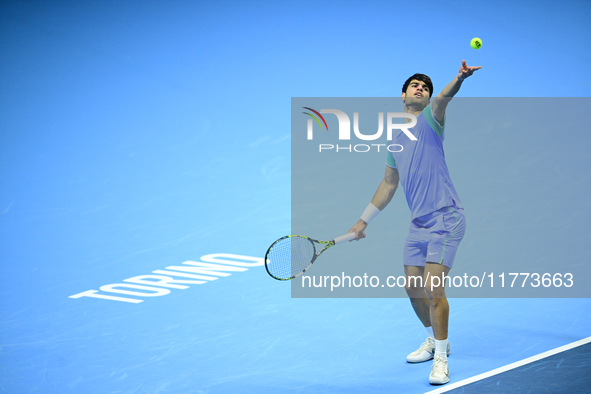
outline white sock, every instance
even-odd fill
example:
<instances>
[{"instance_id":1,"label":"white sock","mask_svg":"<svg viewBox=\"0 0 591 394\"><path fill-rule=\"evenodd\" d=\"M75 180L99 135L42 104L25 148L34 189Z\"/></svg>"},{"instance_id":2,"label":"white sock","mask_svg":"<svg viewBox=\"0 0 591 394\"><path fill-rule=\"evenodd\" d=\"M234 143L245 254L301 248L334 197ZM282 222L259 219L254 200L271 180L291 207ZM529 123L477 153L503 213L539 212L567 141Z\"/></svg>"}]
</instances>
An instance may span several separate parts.
<instances>
[{"instance_id":1,"label":"white sock","mask_svg":"<svg viewBox=\"0 0 591 394\"><path fill-rule=\"evenodd\" d=\"M434 339L435 339L433 331L432 326L428 326L430 327L425 327L428 337L430 337Z\"/></svg>"},{"instance_id":2,"label":"white sock","mask_svg":"<svg viewBox=\"0 0 591 394\"><path fill-rule=\"evenodd\" d=\"M448 341L447 339L443 340L439 340L435 339L435 357L438 357L444 359L442 360L447 360L447 349Z\"/></svg>"}]
</instances>

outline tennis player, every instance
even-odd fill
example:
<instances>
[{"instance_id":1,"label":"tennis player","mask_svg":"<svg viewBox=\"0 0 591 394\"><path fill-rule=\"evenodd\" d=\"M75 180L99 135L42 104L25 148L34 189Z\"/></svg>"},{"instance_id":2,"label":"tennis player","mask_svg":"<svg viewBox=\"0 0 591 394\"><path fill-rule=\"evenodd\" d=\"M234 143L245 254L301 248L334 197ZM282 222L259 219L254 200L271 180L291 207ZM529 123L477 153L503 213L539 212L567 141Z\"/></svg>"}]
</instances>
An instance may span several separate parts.
<instances>
[{"instance_id":1,"label":"tennis player","mask_svg":"<svg viewBox=\"0 0 591 394\"><path fill-rule=\"evenodd\" d=\"M409 233L404 245L403 260L406 278L406 290L414 310L427 331L427 340L418 349L407 356L407 361L411 363L423 362L434 359L429 379L430 384L444 384L451 380L447 358L450 353L448 338L449 305L445 293L445 286L432 281L433 277L447 275L453 264L457 249L464 235L465 229L464 210L449 174L445 159L443 147L446 107L459 90L463 82L481 67L469 67L463 59L459 72L440 94L431 101L433 86L429 77L423 74L415 74L404 83L401 96L405 112L416 116L417 124L409 130L418 139L414 141L401 131L397 135L393 134L389 144L400 144L404 148L398 152L388 152L385 175L372 200L358 221L349 231L355 233L357 240L365 237L364 231L373 218L388 205L401 182L411 214ZM422 277L424 281L414 280L410 277Z\"/></svg>"}]
</instances>

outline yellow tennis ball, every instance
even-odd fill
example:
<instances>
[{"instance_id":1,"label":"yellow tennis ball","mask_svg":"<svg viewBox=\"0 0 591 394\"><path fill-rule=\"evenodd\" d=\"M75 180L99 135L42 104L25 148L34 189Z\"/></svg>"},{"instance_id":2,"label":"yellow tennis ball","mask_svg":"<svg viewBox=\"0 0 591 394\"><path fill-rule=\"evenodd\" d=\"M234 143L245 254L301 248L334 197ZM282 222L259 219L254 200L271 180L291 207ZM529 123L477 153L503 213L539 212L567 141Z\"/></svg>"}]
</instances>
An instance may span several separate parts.
<instances>
[{"instance_id":1,"label":"yellow tennis ball","mask_svg":"<svg viewBox=\"0 0 591 394\"><path fill-rule=\"evenodd\" d=\"M473 49L479 49L482 45L482 41L480 38L476 37L471 40L470 44Z\"/></svg>"}]
</instances>

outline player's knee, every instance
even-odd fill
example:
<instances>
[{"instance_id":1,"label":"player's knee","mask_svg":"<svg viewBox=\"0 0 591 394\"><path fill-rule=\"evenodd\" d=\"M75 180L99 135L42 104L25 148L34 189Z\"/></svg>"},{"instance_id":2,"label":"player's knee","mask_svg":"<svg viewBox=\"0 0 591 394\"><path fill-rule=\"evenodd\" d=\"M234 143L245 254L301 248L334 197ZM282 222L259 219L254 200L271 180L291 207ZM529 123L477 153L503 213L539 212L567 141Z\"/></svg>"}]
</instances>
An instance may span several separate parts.
<instances>
[{"instance_id":1,"label":"player's knee","mask_svg":"<svg viewBox=\"0 0 591 394\"><path fill-rule=\"evenodd\" d=\"M443 287L433 287L427 286L425 289L427 293L428 298L430 299L432 304L434 305L441 300L446 298L445 292L445 288Z\"/></svg>"},{"instance_id":2,"label":"player's knee","mask_svg":"<svg viewBox=\"0 0 591 394\"><path fill-rule=\"evenodd\" d=\"M405 285L405 289L408 295L412 297L413 296L417 296L412 298L417 298L425 295L425 288L423 284L419 283L414 283L408 280L407 280Z\"/></svg>"}]
</instances>

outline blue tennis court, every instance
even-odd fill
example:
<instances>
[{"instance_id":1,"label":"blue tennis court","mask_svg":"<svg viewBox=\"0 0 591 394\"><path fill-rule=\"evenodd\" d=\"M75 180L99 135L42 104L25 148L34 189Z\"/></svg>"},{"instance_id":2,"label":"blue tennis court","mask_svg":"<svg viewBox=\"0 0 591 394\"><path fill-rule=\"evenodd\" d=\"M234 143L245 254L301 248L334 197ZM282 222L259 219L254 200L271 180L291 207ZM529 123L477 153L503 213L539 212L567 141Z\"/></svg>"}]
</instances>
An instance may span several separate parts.
<instances>
[{"instance_id":1,"label":"blue tennis court","mask_svg":"<svg viewBox=\"0 0 591 394\"><path fill-rule=\"evenodd\" d=\"M484 67L462 89L462 97L568 98L582 119L589 100L589 53L567 37L591 38L585 17L591 7L575 1L565 8L542 2L536 10L506 2L467 10L466 24L449 23L460 7L432 2L419 20L413 7L378 1L365 3L163 2L93 3L4 1L1 6L0 179L0 391L8 393L529 393L591 392L589 340L591 336L591 298L450 298L450 384L439 387L428 384L431 363L407 364L404 358L425 340L425 333L406 298L293 298L291 284L270 279L262 262L266 249L276 238L292 233L292 151L289 104L292 97L398 97L401 83L416 71L431 74L438 92L455 73L462 59ZM451 172L466 209L469 227L456 259L459 266L481 261L516 265L535 260L561 267L589 263L590 175L588 129L554 124L510 137L503 122L467 135L453 135L453 101L446 151ZM377 224L385 227L391 219L392 246L401 247L408 224L408 208L399 194ZM416 30L415 39L425 43L430 56L402 61L406 41L393 39L396 24L405 32ZM359 253L382 239L377 230L374 237L327 251L326 266L342 255ZM374 190L333 221L335 236L357 219ZM570 20L569 26L548 40L544 19ZM568 58L573 81L564 81L563 58ZM531 52L525 55L515 36L528 38ZM383 167L362 182L376 185L383 173ZM538 16L523 26L517 23L525 12ZM477 35L484 45L476 52L468 44ZM340 173L327 167L314 181ZM520 71L507 86L517 64Z\"/></svg>"}]
</instances>

